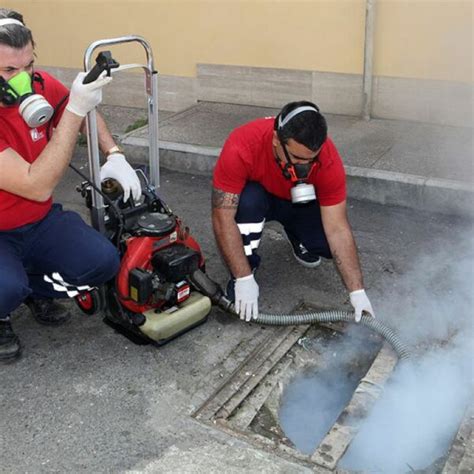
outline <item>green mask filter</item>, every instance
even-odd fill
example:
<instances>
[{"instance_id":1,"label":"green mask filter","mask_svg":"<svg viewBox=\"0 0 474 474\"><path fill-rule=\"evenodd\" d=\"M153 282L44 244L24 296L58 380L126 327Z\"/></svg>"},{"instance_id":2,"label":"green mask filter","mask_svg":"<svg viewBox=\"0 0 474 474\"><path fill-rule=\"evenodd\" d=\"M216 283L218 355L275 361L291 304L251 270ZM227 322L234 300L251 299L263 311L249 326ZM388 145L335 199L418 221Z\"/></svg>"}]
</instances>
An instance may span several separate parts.
<instances>
[{"instance_id":1,"label":"green mask filter","mask_svg":"<svg viewBox=\"0 0 474 474\"><path fill-rule=\"evenodd\" d=\"M11 97L11 102L19 105L19 110L20 114L29 127L35 128L48 122L54 113L54 109L42 95L34 93L32 85L32 79L30 75L24 71L10 79L8 82L8 92Z\"/></svg>"}]
</instances>

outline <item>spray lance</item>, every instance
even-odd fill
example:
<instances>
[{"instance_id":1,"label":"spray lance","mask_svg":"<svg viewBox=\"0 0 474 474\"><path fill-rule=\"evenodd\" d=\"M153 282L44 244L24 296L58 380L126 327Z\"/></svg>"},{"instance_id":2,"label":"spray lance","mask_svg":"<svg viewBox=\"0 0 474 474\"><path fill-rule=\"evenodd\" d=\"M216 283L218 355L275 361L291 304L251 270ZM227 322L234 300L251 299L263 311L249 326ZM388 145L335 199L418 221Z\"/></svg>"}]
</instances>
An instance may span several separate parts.
<instances>
[{"instance_id":1,"label":"spray lance","mask_svg":"<svg viewBox=\"0 0 474 474\"><path fill-rule=\"evenodd\" d=\"M351 312L339 311L325 311L321 312L310 312L302 314L273 314L259 313L258 317L252 321L258 324L280 326L300 325L318 323L350 322L354 322L354 314ZM231 314L236 315L233 303L227 297L219 284L212 280L204 273L200 270L196 270L189 278L192 284L202 293L209 297L214 305ZM370 328L385 338L392 346L400 359L406 359L410 358L410 353L405 344L401 342L398 336L394 331L375 319L364 314L361 319L360 323Z\"/></svg>"}]
</instances>

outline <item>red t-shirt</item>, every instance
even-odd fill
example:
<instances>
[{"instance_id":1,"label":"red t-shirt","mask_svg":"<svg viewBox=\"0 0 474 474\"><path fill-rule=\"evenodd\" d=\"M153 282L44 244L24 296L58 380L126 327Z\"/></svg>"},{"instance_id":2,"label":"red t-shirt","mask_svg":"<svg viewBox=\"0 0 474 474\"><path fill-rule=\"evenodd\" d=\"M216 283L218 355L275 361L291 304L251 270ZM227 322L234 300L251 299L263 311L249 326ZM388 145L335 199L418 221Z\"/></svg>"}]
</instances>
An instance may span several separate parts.
<instances>
[{"instance_id":1,"label":"red t-shirt","mask_svg":"<svg viewBox=\"0 0 474 474\"><path fill-rule=\"evenodd\" d=\"M254 181L259 183L270 193L285 200L291 200L290 190L292 186L292 182L284 177L281 170L275 160L272 143L274 124L274 117L255 120L236 129L232 132L225 143L215 167L213 177L213 186L223 191L239 195L248 181ZM321 149L319 156L319 164L314 167L309 176L307 182L314 185L320 205L327 206L338 204L346 199L346 184L344 167L340 155L331 139L327 138Z\"/></svg>"},{"instance_id":2,"label":"red t-shirt","mask_svg":"<svg viewBox=\"0 0 474 474\"><path fill-rule=\"evenodd\" d=\"M48 124L32 129L25 123L19 113L18 106L0 107L0 153L9 148L14 149L26 162L33 163L41 153L47 144L47 130ZM33 201L0 189L0 230L10 230L42 219L50 210L52 203L51 198L43 202ZM34 82L35 92L44 96L51 106L56 107L64 96L68 94L68 89L60 82L42 70L40 73L44 80L44 90L38 82ZM53 123L49 126L56 127L62 115L63 109L67 101L65 101L53 118Z\"/></svg>"}]
</instances>

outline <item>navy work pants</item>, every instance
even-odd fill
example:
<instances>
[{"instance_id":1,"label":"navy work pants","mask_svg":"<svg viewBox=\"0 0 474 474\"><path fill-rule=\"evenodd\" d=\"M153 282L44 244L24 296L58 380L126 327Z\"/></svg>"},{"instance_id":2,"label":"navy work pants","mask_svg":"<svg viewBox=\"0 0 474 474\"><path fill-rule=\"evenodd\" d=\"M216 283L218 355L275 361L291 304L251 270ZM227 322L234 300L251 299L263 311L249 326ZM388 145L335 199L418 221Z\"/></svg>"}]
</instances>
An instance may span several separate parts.
<instances>
[{"instance_id":1,"label":"navy work pants","mask_svg":"<svg viewBox=\"0 0 474 474\"><path fill-rule=\"evenodd\" d=\"M258 268L260 261L260 257L257 252L264 226L266 221L276 221L282 224L287 235L292 239L303 244L310 253L327 258L332 258L326 236L323 228L319 203L315 201L305 204L294 204L290 201L279 198L269 193L259 184L255 182L248 182L241 193L235 220L242 236L245 253L252 269Z\"/></svg>"},{"instance_id":2,"label":"navy work pants","mask_svg":"<svg viewBox=\"0 0 474 474\"><path fill-rule=\"evenodd\" d=\"M8 231L0 231L0 319L5 317L22 303L26 297L31 296L35 298L65 298L77 295L78 291L85 290L102 284L115 276L119 266L119 257L117 249L102 235L84 222L77 213L70 211L63 211L61 205L55 203L51 210L41 221Z\"/></svg>"}]
</instances>

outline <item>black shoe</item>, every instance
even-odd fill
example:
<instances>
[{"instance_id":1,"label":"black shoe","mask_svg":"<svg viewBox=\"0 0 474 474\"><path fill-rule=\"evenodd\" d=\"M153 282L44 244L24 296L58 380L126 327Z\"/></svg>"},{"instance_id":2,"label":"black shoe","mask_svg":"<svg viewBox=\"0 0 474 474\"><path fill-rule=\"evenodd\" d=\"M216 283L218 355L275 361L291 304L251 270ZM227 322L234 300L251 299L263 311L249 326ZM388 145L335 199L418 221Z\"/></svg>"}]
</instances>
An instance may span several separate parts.
<instances>
[{"instance_id":1,"label":"black shoe","mask_svg":"<svg viewBox=\"0 0 474 474\"><path fill-rule=\"evenodd\" d=\"M53 299L34 299L30 297L25 300L25 303L31 311L34 318L40 323L45 325L58 326L70 319L72 313L62 305L58 303Z\"/></svg>"},{"instance_id":2,"label":"black shoe","mask_svg":"<svg viewBox=\"0 0 474 474\"><path fill-rule=\"evenodd\" d=\"M304 245L286 233L286 237L292 248L293 254L295 258L299 263L307 268L315 268L320 265L321 261L321 257L308 251Z\"/></svg>"},{"instance_id":3,"label":"black shoe","mask_svg":"<svg viewBox=\"0 0 474 474\"><path fill-rule=\"evenodd\" d=\"M5 362L12 361L20 357L21 351L21 346L18 338L13 331L10 320L8 319L0 319L0 360Z\"/></svg>"}]
</instances>

